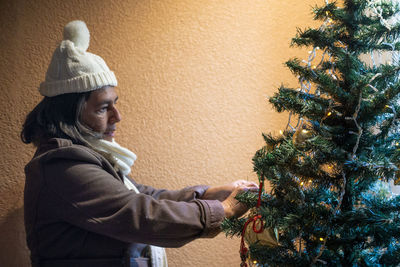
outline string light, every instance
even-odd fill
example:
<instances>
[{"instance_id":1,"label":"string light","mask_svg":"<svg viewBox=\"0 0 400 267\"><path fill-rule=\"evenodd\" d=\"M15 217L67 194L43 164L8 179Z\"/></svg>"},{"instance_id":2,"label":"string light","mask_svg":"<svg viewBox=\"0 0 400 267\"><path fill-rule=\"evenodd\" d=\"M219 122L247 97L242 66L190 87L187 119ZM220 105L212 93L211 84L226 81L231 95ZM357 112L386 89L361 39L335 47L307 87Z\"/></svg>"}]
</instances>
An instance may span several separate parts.
<instances>
[{"instance_id":1,"label":"string light","mask_svg":"<svg viewBox=\"0 0 400 267\"><path fill-rule=\"evenodd\" d=\"M321 242L324 241L324 238L320 237L319 239Z\"/></svg>"},{"instance_id":2,"label":"string light","mask_svg":"<svg viewBox=\"0 0 400 267\"><path fill-rule=\"evenodd\" d=\"M303 60L303 61L306 65L307 66L312 69L316 69L324 60L324 56L327 54L329 56L328 61L332 63L332 55L326 50L323 51L320 63L315 66L311 67L313 61L316 57L316 50L320 50L321 48L317 46L312 50L307 53L309 53L308 60ZM300 90L297 91L309 93L311 89L312 85L310 81L306 80L303 76L297 75L297 79L299 80L300 86ZM292 118L293 112L290 112L288 122L286 128L290 128L295 131L299 125L302 118L297 118L297 126L295 122L292 126ZM328 24L328 18L326 18L324 22L320 27L318 30L323 31L327 28L331 27L333 26L329 23L333 21L330 18ZM332 79L337 80L337 78L334 74L334 64L332 64L332 68L329 71L329 73L332 78ZM329 17L332 14L328 11L327 10L325 14ZM319 96L319 92L317 88L316 93ZM326 0L326 1L328 5L328 0Z\"/></svg>"}]
</instances>

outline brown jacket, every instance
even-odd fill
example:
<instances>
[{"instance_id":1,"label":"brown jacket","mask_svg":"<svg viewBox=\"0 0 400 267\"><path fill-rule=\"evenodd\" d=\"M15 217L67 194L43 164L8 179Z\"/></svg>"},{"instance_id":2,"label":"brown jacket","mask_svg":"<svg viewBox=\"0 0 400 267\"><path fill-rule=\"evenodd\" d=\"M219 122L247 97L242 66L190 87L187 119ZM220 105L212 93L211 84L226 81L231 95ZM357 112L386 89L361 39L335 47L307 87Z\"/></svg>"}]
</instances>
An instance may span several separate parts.
<instances>
[{"instance_id":1,"label":"brown jacket","mask_svg":"<svg viewBox=\"0 0 400 267\"><path fill-rule=\"evenodd\" d=\"M25 224L28 244L33 263L50 259L92 259L125 257L127 250L131 257L143 257L145 243L165 247L179 247L199 237L212 237L219 233L224 213L221 203L216 200L204 200L198 199L205 193L206 186L189 187L178 191L159 190L133 182L141 193L136 194L125 187L121 177L104 157L87 147L73 144L70 140L54 138L39 147L33 158L25 168L26 177L24 203L25 207Z\"/></svg>"}]
</instances>

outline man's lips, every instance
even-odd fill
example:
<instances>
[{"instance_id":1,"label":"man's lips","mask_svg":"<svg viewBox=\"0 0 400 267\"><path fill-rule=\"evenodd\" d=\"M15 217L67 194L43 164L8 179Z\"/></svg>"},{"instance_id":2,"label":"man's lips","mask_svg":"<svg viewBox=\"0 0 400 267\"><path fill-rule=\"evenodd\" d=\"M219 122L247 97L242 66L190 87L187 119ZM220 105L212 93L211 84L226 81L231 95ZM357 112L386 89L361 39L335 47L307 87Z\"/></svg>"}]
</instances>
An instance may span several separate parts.
<instances>
[{"instance_id":1,"label":"man's lips","mask_svg":"<svg viewBox=\"0 0 400 267\"><path fill-rule=\"evenodd\" d=\"M114 132L115 131L110 131L112 132L105 132L104 135L111 136L113 137L115 135Z\"/></svg>"},{"instance_id":2,"label":"man's lips","mask_svg":"<svg viewBox=\"0 0 400 267\"><path fill-rule=\"evenodd\" d=\"M111 129L109 130L108 130L102 134L106 135L111 136L113 137L115 134L115 130L117 129Z\"/></svg>"}]
</instances>

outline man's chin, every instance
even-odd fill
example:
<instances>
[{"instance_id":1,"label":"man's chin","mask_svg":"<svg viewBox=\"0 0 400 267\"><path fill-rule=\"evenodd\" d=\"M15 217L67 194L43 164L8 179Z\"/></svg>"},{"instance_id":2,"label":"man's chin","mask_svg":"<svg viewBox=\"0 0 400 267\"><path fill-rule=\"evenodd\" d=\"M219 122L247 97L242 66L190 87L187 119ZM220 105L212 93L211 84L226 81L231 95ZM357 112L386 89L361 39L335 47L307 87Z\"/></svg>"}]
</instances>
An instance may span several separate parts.
<instances>
[{"instance_id":1,"label":"man's chin","mask_svg":"<svg viewBox=\"0 0 400 267\"><path fill-rule=\"evenodd\" d=\"M103 133L102 138L103 139L107 141L108 141L112 142L114 137L114 131L112 132Z\"/></svg>"},{"instance_id":2,"label":"man's chin","mask_svg":"<svg viewBox=\"0 0 400 267\"><path fill-rule=\"evenodd\" d=\"M114 135L103 134L102 139L106 140L107 141L112 142L114 137L112 136Z\"/></svg>"}]
</instances>

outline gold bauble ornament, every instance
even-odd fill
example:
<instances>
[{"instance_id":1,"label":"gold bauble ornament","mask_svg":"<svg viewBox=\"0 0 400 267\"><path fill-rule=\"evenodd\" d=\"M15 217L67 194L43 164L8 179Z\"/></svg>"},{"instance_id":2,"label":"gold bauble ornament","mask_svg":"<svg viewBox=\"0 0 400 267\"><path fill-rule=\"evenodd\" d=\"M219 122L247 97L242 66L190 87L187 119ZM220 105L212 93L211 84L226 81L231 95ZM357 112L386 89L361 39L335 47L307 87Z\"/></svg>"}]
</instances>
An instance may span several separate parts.
<instances>
[{"instance_id":1,"label":"gold bauble ornament","mask_svg":"<svg viewBox=\"0 0 400 267\"><path fill-rule=\"evenodd\" d=\"M398 169L395 173L394 181L394 185L398 186L399 184L400 186L400 163L397 163L396 166ZM397 152L400 150L399 146L400 148L400 142L398 141L397 140L394 144L397 149L396 148Z\"/></svg>"},{"instance_id":2,"label":"gold bauble ornament","mask_svg":"<svg viewBox=\"0 0 400 267\"><path fill-rule=\"evenodd\" d=\"M333 163L325 163L320 165L320 169L326 173L331 176L337 175L339 171L338 170L338 166Z\"/></svg>"},{"instance_id":3,"label":"gold bauble ornament","mask_svg":"<svg viewBox=\"0 0 400 267\"><path fill-rule=\"evenodd\" d=\"M266 151L270 152L274 150L275 146L271 144L267 144L265 147Z\"/></svg>"},{"instance_id":4,"label":"gold bauble ornament","mask_svg":"<svg viewBox=\"0 0 400 267\"><path fill-rule=\"evenodd\" d=\"M275 146L271 144L269 144L267 143L263 148L265 152L269 153L273 151L275 148Z\"/></svg>"},{"instance_id":5,"label":"gold bauble ornament","mask_svg":"<svg viewBox=\"0 0 400 267\"><path fill-rule=\"evenodd\" d=\"M299 150L301 151L305 151L309 150L309 145L308 147L307 141L312 138L314 134L312 130L306 128L300 127L299 127L293 135L292 139L294 147Z\"/></svg>"},{"instance_id":6,"label":"gold bauble ornament","mask_svg":"<svg viewBox=\"0 0 400 267\"><path fill-rule=\"evenodd\" d=\"M263 228L264 222L263 224L260 218L248 224L245 231L244 238L245 240L248 245L257 243L257 244L274 247L272 246L278 246L278 233L276 229L270 228ZM263 230L259 233L256 233L261 229L262 226ZM257 232L253 231L256 229Z\"/></svg>"},{"instance_id":7,"label":"gold bauble ornament","mask_svg":"<svg viewBox=\"0 0 400 267\"><path fill-rule=\"evenodd\" d=\"M397 171L395 172L394 185L400 185L400 170ZM400 169L400 166L396 166L399 168Z\"/></svg>"}]
</instances>

